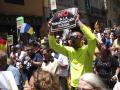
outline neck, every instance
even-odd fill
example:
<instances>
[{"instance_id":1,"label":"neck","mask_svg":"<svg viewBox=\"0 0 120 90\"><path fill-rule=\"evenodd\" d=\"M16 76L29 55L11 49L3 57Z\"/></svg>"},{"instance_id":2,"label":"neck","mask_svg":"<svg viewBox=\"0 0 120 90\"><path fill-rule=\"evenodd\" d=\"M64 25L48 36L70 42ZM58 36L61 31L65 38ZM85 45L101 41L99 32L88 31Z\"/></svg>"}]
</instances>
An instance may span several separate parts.
<instances>
[{"instance_id":1,"label":"neck","mask_svg":"<svg viewBox=\"0 0 120 90\"><path fill-rule=\"evenodd\" d=\"M72 47L76 50L77 50L83 46L80 44L79 44Z\"/></svg>"}]
</instances>

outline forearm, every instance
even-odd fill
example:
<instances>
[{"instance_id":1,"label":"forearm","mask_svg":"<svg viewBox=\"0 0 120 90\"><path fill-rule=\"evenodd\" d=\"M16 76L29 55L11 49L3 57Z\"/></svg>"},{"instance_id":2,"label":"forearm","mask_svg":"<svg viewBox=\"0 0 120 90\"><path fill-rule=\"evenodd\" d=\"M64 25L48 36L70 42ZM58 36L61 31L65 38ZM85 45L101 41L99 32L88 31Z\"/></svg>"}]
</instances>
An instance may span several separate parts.
<instances>
[{"instance_id":1,"label":"forearm","mask_svg":"<svg viewBox=\"0 0 120 90\"><path fill-rule=\"evenodd\" d=\"M90 28L85 25L79 20L77 23L79 26L81 30L84 34L87 39L95 39L96 38L94 34L92 33Z\"/></svg>"},{"instance_id":2,"label":"forearm","mask_svg":"<svg viewBox=\"0 0 120 90\"><path fill-rule=\"evenodd\" d=\"M65 47L64 46L57 43L55 37L54 36L49 34L48 37L49 40L49 44L50 48L54 49L56 52L61 53L66 56L67 56L67 51Z\"/></svg>"},{"instance_id":3,"label":"forearm","mask_svg":"<svg viewBox=\"0 0 120 90\"><path fill-rule=\"evenodd\" d=\"M68 65L59 64L59 66L63 69L67 69Z\"/></svg>"},{"instance_id":4,"label":"forearm","mask_svg":"<svg viewBox=\"0 0 120 90\"><path fill-rule=\"evenodd\" d=\"M115 74L115 75L119 76L118 75L120 72L120 67L117 67Z\"/></svg>"},{"instance_id":5,"label":"forearm","mask_svg":"<svg viewBox=\"0 0 120 90\"><path fill-rule=\"evenodd\" d=\"M42 64L42 62L38 62L32 61L32 64L37 66L41 66Z\"/></svg>"}]
</instances>

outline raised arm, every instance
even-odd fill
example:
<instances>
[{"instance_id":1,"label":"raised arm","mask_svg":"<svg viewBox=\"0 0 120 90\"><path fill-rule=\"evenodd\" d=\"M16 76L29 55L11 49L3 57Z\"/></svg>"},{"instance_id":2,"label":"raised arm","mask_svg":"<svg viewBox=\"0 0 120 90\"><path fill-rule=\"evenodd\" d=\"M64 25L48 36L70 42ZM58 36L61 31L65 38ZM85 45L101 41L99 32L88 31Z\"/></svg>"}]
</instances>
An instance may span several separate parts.
<instances>
[{"instance_id":1,"label":"raised arm","mask_svg":"<svg viewBox=\"0 0 120 90\"><path fill-rule=\"evenodd\" d=\"M84 24L79 20L78 21L79 17L78 15L77 20L77 22L76 22L79 26L81 30L84 34L88 42L88 50L89 54L93 54L95 50L96 44L96 39L95 35L91 32L91 29Z\"/></svg>"}]
</instances>

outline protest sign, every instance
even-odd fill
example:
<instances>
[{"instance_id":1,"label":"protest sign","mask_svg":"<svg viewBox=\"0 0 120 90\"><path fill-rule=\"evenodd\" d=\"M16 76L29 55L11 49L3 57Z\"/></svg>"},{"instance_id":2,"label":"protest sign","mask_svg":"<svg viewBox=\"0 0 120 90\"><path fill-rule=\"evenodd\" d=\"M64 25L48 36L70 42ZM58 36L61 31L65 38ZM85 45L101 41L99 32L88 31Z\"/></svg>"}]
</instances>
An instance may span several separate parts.
<instances>
[{"instance_id":1,"label":"protest sign","mask_svg":"<svg viewBox=\"0 0 120 90\"><path fill-rule=\"evenodd\" d=\"M19 30L18 29L20 29L22 24L24 23L24 17L21 16L16 18L17 27L17 35L20 39Z\"/></svg>"},{"instance_id":2,"label":"protest sign","mask_svg":"<svg viewBox=\"0 0 120 90\"><path fill-rule=\"evenodd\" d=\"M7 35L7 39L8 45L13 45L13 35Z\"/></svg>"},{"instance_id":3,"label":"protest sign","mask_svg":"<svg viewBox=\"0 0 120 90\"><path fill-rule=\"evenodd\" d=\"M72 28L76 26L76 25L75 21L74 16L77 12L77 8L70 8L56 12L53 16L51 20L52 27L51 28L51 32L62 31L60 30Z\"/></svg>"},{"instance_id":4,"label":"protest sign","mask_svg":"<svg viewBox=\"0 0 120 90\"><path fill-rule=\"evenodd\" d=\"M57 9L56 0L50 0L50 4L51 10L53 10Z\"/></svg>"},{"instance_id":5,"label":"protest sign","mask_svg":"<svg viewBox=\"0 0 120 90\"><path fill-rule=\"evenodd\" d=\"M21 17L17 17L16 20L17 26L17 30L24 22L24 17L20 16Z\"/></svg>"}]
</instances>

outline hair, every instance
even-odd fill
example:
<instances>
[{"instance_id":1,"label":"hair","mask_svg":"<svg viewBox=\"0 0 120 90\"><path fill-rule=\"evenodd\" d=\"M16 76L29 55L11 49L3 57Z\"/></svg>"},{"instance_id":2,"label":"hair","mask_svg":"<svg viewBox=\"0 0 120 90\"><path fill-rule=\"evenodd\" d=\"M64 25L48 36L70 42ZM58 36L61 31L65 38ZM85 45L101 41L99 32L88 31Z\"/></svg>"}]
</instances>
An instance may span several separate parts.
<instances>
[{"instance_id":1,"label":"hair","mask_svg":"<svg viewBox=\"0 0 120 90\"><path fill-rule=\"evenodd\" d=\"M99 88L99 90L106 90L105 87L105 86L102 81L99 77L100 76L95 75L97 74L91 73L86 73L82 75L79 80L84 80L85 81L91 85L96 88Z\"/></svg>"},{"instance_id":2,"label":"hair","mask_svg":"<svg viewBox=\"0 0 120 90\"><path fill-rule=\"evenodd\" d=\"M7 55L5 51L0 50L0 68L1 70L5 70L7 65Z\"/></svg>"},{"instance_id":3,"label":"hair","mask_svg":"<svg viewBox=\"0 0 120 90\"><path fill-rule=\"evenodd\" d=\"M83 36L83 32L81 31L79 26L75 26L77 27L71 28L71 32L73 33L74 32L80 32Z\"/></svg>"},{"instance_id":4,"label":"hair","mask_svg":"<svg viewBox=\"0 0 120 90\"><path fill-rule=\"evenodd\" d=\"M35 90L59 90L58 87L58 85L56 81L55 80L55 76L53 76L50 72L41 70L37 71L37 76L35 80L34 87L35 85Z\"/></svg>"},{"instance_id":5,"label":"hair","mask_svg":"<svg viewBox=\"0 0 120 90\"><path fill-rule=\"evenodd\" d=\"M16 61L11 57L7 57L7 64L10 65L15 65Z\"/></svg>"}]
</instances>

